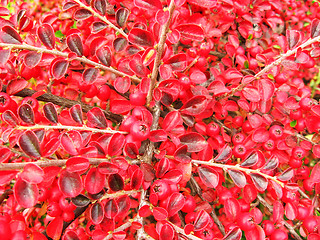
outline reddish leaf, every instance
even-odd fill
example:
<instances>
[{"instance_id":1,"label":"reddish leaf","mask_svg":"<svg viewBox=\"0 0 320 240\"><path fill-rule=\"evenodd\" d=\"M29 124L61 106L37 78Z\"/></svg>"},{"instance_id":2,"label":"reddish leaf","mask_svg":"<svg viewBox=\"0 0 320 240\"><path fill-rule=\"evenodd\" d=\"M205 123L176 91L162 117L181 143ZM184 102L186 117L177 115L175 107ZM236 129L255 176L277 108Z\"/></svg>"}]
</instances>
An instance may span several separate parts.
<instances>
[{"instance_id":1,"label":"reddish leaf","mask_svg":"<svg viewBox=\"0 0 320 240\"><path fill-rule=\"evenodd\" d=\"M194 115L198 115L203 112L206 108L208 104L207 99L205 96L199 96L199 95L193 97L185 103L183 107L181 108L181 112L184 114Z\"/></svg>"},{"instance_id":2,"label":"reddish leaf","mask_svg":"<svg viewBox=\"0 0 320 240\"><path fill-rule=\"evenodd\" d=\"M61 59L57 59L59 60L54 61L52 65L51 66L51 72L53 77L57 79L60 79L65 76L66 73L69 65L69 62L67 60Z\"/></svg>"},{"instance_id":3,"label":"reddish leaf","mask_svg":"<svg viewBox=\"0 0 320 240\"><path fill-rule=\"evenodd\" d=\"M74 14L74 18L77 20L84 20L90 18L92 15L90 11L86 9L79 9L75 11Z\"/></svg>"},{"instance_id":4,"label":"reddish leaf","mask_svg":"<svg viewBox=\"0 0 320 240\"><path fill-rule=\"evenodd\" d=\"M93 3L92 4L97 11L102 15L105 15L107 8L107 4L106 0L95 0L91 2Z\"/></svg>"},{"instance_id":5,"label":"reddish leaf","mask_svg":"<svg viewBox=\"0 0 320 240\"><path fill-rule=\"evenodd\" d=\"M260 79L259 82L259 89L261 96L261 100L267 101L267 100L271 99L274 94L275 90L275 86L273 82L271 80L267 79Z\"/></svg>"},{"instance_id":6,"label":"reddish leaf","mask_svg":"<svg viewBox=\"0 0 320 240\"><path fill-rule=\"evenodd\" d=\"M261 97L259 92L257 88L252 86L246 86L242 91L243 94L246 99L252 102L256 102L260 101L260 97Z\"/></svg>"},{"instance_id":7,"label":"reddish leaf","mask_svg":"<svg viewBox=\"0 0 320 240\"><path fill-rule=\"evenodd\" d=\"M16 30L12 28L13 27L7 25L7 26L2 27L0 34L0 41L4 43L13 44L18 44L18 45L22 44L22 40L20 36L16 31Z\"/></svg>"},{"instance_id":8,"label":"reddish leaf","mask_svg":"<svg viewBox=\"0 0 320 240\"><path fill-rule=\"evenodd\" d=\"M83 55L83 44L81 39L79 35L77 34L72 34L68 36L66 40L67 42L67 44L70 50L75 53L80 57Z\"/></svg>"},{"instance_id":9,"label":"reddish leaf","mask_svg":"<svg viewBox=\"0 0 320 240\"><path fill-rule=\"evenodd\" d=\"M206 75L202 72L198 70L195 70L191 73L190 78L191 82L195 84L199 84L203 83L207 81L207 79Z\"/></svg>"},{"instance_id":10,"label":"reddish leaf","mask_svg":"<svg viewBox=\"0 0 320 240\"><path fill-rule=\"evenodd\" d=\"M289 202L287 203L286 204L285 209L285 213L286 217L290 220L292 220L296 219L296 217L298 213L298 211L296 205L292 204L294 203Z\"/></svg>"},{"instance_id":11,"label":"reddish leaf","mask_svg":"<svg viewBox=\"0 0 320 240\"><path fill-rule=\"evenodd\" d=\"M154 207L153 210L153 214L154 218L158 221L166 220L168 216L168 214L167 210L163 209L165 208L159 207Z\"/></svg>"},{"instance_id":12,"label":"reddish leaf","mask_svg":"<svg viewBox=\"0 0 320 240\"><path fill-rule=\"evenodd\" d=\"M186 133L179 137L181 144L186 145L188 148L188 152L198 152L202 150L206 147L208 143L206 141L203 136L198 133L194 132L190 132L192 133Z\"/></svg>"},{"instance_id":13,"label":"reddish leaf","mask_svg":"<svg viewBox=\"0 0 320 240\"><path fill-rule=\"evenodd\" d=\"M187 66L187 58L186 54L182 53L175 55L167 60L165 63L166 64L170 65L173 71L184 71Z\"/></svg>"},{"instance_id":14,"label":"reddish leaf","mask_svg":"<svg viewBox=\"0 0 320 240\"><path fill-rule=\"evenodd\" d=\"M0 148L0 163L3 163L7 161L11 156L12 155L10 149L6 148Z\"/></svg>"},{"instance_id":15,"label":"reddish leaf","mask_svg":"<svg viewBox=\"0 0 320 240\"><path fill-rule=\"evenodd\" d=\"M128 36L128 40L132 43L142 47L153 47L154 43L154 39L152 35L149 31L143 30L139 28L134 28L129 32Z\"/></svg>"},{"instance_id":16,"label":"reddish leaf","mask_svg":"<svg viewBox=\"0 0 320 240\"><path fill-rule=\"evenodd\" d=\"M119 167L116 165L112 163L106 162L104 162L99 164L98 169L101 174L114 174L119 172Z\"/></svg>"},{"instance_id":17,"label":"reddish leaf","mask_svg":"<svg viewBox=\"0 0 320 240\"><path fill-rule=\"evenodd\" d=\"M63 170L60 175L59 179L58 180L58 184L61 191L66 197L75 197L80 194L83 188L82 183L82 181L79 174L75 172L73 173Z\"/></svg>"},{"instance_id":18,"label":"reddish leaf","mask_svg":"<svg viewBox=\"0 0 320 240\"><path fill-rule=\"evenodd\" d=\"M314 38L320 36L320 20L316 18L314 19L313 20L311 24L311 37Z\"/></svg>"},{"instance_id":19,"label":"reddish leaf","mask_svg":"<svg viewBox=\"0 0 320 240\"><path fill-rule=\"evenodd\" d=\"M146 77L148 73L148 71L146 67L144 65L142 61L142 59L140 55L135 55L131 61L130 59L129 65L130 69L139 77Z\"/></svg>"},{"instance_id":20,"label":"reddish leaf","mask_svg":"<svg viewBox=\"0 0 320 240\"><path fill-rule=\"evenodd\" d=\"M106 218L112 219L113 218L118 214L119 210L117 202L113 199L109 199L105 204L105 209L104 207L105 213Z\"/></svg>"},{"instance_id":21,"label":"reddish leaf","mask_svg":"<svg viewBox=\"0 0 320 240\"><path fill-rule=\"evenodd\" d=\"M1 49L0 52L0 63L1 65L5 65L9 59L10 55L10 53L11 53L9 49Z\"/></svg>"},{"instance_id":22,"label":"reddish leaf","mask_svg":"<svg viewBox=\"0 0 320 240\"><path fill-rule=\"evenodd\" d=\"M82 75L83 81L87 83L87 84L91 84L95 82L96 81L98 77L99 71L97 68L87 68L83 73Z\"/></svg>"},{"instance_id":23,"label":"reddish leaf","mask_svg":"<svg viewBox=\"0 0 320 240\"><path fill-rule=\"evenodd\" d=\"M180 24L182 25L178 25L175 29L180 32L181 36L187 39L190 39L196 41L203 41L205 36L204 35L204 30L199 25L193 24Z\"/></svg>"},{"instance_id":24,"label":"reddish leaf","mask_svg":"<svg viewBox=\"0 0 320 240\"><path fill-rule=\"evenodd\" d=\"M32 108L28 103L21 104L18 110L18 114L21 120L26 123L29 124L34 124L34 112Z\"/></svg>"},{"instance_id":25,"label":"reddish leaf","mask_svg":"<svg viewBox=\"0 0 320 240\"><path fill-rule=\"evenodd\" d=\"M134 143L125 143L123 150L124 154L129 157L133 159L137 158L137 155L139 155L139 150L136 144Z\"/></svg>"},{"instance_id":26,"label":"reddish leaf","mask_svg":"<svg viewBox=\"0 0 320 240\"><path fill-rule=\"evenodd\" d=\"M220 153L215 157L213 161L216 162L225 162L229 159L230 159L232 155L232 151L231 147L227 144L220 150Z\"/></svg>"},{"instance_id":27,"label":"reddish leaf","mask_svg":"<svg viewBox=\"0 0 320 240\"><path fill-rule=\"evenodd\" d=\"M97 33L107 28L108 25L106 23L100 22L94 22L92 25L92 33Z\"/></svg>"},{"instance_id":28,"label":"reddish leaf","mask_svg":"<svg viewBox=\"0 0 320 240\"><path fill-rule=\"evenodd\" d=\"M18 121L19 121L15 114L10 110L6 110L1 116L3 120L4 121L10 125L14 127L18 125Z\"/></svg>"},{"instance_id":29,"label":"reddish leaf","mask_svg":"<svg viewBox=\"0 0 320 240\"><path fill-rule=\"evenodd\" d=\"M118 154L120 153L125 141L125 137L121 134L119 133L115 133L111 138L108 145L108 149L107 152L109 156L119 155Z\"/></svg>"},{"instance_id":30,"label":"reddish leaf","mask_svg":"<svg viewBox=\"0 0 320 240\"><path fill-rule=\"evenodd\" d=\"M105 184L105 179L106 181L105 175L101 174L100 171L99 172L97 168L91 168L87 174L84 182L85 188L90 194L96 194L100 192L103 188Z\"/></svg>"},{"instance_id":31,"label":"reddish leaf","mask_svg":"<svg viewBox=\"0 0 320 240\"><path fill-rule=\"evenodd\" d=\"M73 198L72 197L72 202L75 206L80 207L84 207L88 205L90 202L91 204L91 200L85 196L81 194L77 196Z\"/></svg>"},{"instance_id":32,"label":"reddish leaf","mask_svg":"<svg viewBox=\"0 0 320 240\"><path fill-rule=\"evenodd\" d=\"M240 205L237 199L233 198L230 198L226 200L224 204L224 210L226 214L227 218L234 220L237 219L238 216L241 211Z\"/></svg>"},{"instance_id":33,"label":"reddish leaf","mask_svg":"<svg viewBox=\"0 0 320 240\"><path fill-rule=\"evenodd\" d=\"M198 168L199 176L201 180L207 187L211 188L215 188L218 186L219 182L219 174L213 169L209 167L205 166L206 167L200 167Z\"/></svg>"},{"instance_id":34,"label":"reddish leaf","mask_svg":"<svg viewBox=\"0 0 320 240\"><path fill-rule=\"evenodd\" d=\"M15 198L18 204L25 208L30 208L34 206L37 203L38 199L39 192L38 188L36 184L29 183L25 181L21 178L18 178L16 182L15 181L14 190L13 188Z\"/></svg>"},{"instance_id":35,"label":"reddish leaf","mask_svg":"<svg viewBox=\"0 0 320 240\"><path fill-rule=\"evenodd\" d=\"M28 83L27 81L21 78L19 79L12 80L8 83L6 91L8 95L13 95L19 92L25 88L27 87Z\"/></svg>"},{"instance_id":36,"label":"reddish leaf","mask_svg":"<svg viewBox=\"0 0 320 240\"><path fill-rule=\"evenodd\" d=\"M240 240L242 237L242 232L240 228L239 227L235 227L231 229L222 240Z\"/></svg>"},{"instance_id":37,"label":"reddish leaf","mask_svg":"<svg viewBox=\"0 0 320 240\"><path fill-rule=\"evenodd\" d=\"M82 109L80 104L77 104L73 106L70 109L70 114L73 120L78 123L81 124L83 124Z\"/></svg>"},{"instance_id":38,"label":"reddish leaf","mask_svg":"<svg viewBox=\"0 0 320 240\"><path fill-rule=\"evenodd\" d=\"M102 64L109 67L110 66L112 62L112 58L111 51L109 47L110 46L104 46L99 48L98 48L95 54L96 54L97 57Z\"/></svg>"},{"instance_id":39,"label":"reddish leaf","mask_svg":"<svg viewBox=\"0 0 320 240\"><path fill-rule=\"evenodd\" d=\"M210 218L209 214L205 211L204 210L200 210L200 212L198 212L196 219L194 222L194 227L195 231L199 231L204 229L209 223L210 222Z\"/></svg>"},{"instance_id":40,"label":"reddish leaf","mask_svg":"<svg viewBox=\"0 0 320 240\"><path fill-rule=\"evenodd\" d=\"M7 16L11 13L10 12L6 7L0 7L0 16Z\"/></svg>"},{"instance_id":41,"label":"reddish leaf","mask_svg":"<svg viewBox=\"0 0 320 240\"><path fill-rule=\"evenodd\" d=\"M136 7L144 9L150 11L157 11L158 9L162 9L162 5L160 1L161 0L134 0L134 3Z\"/></svg>"},{"instance_id":42,"label":"reddish leaf","mask_svg":"<svg viewBox=\"0 0 320 240\"><path fill-rule=\"evenodd\" d=\"M286 59L282 61L281 64L286 68L290 70L298 70L299 68L299 64L294 61L293 61L289 59Z\"/></svg>"},{"instance_id":43,"label":"reddish leaf","mask_svg":"<svg viewBox=\"0 0 320 240\"><path fill-rule=\"evenodd\" d=\"M53 27L50 25L45 23L40 26L39 27L37 31L38 36L41 41L47 48L52 49L55 47L55 37Z\"/></svg>"},{"instance_id":44,"label":"reddish leaf","mask_svg":"<svg viewBox=\"0 0 320 240\"><path fill-rule=\"evenodd\" d=\"M29 156L35 158L40 158L41 156L40 148L40 144L38 139L34 132L33 132L29 130L25 132L19 137L19 145L23 152L27 154Z\"/></svg>"},{"instance_id":45,"label":"reddish leaf","mask_svg":"<svg viewBox=\"0 0 320 240\"><path fill-rule=\"evenodd\" d=\"M24 60L24 64L29 68L33 68L37 66L39 64L42 57L42 53L40 53L33 51L31 51L25 55Z\"/></svg>"},{"instance_id":46,"label":"reddish leaf","mask_svg":"<svg viewBox=\"0 0 320 240\"><path fill-rule=\"evenodd\" d=\"M32 163L28 163L24 168L22 174L21 172L20 177L26 182L32 184L38 184L42 182L44 178L44 171L38 166Z\"/></svg>"},{"instance_id":47,"label":"reddish leaf","mask_svg":"<svg viewBox=\"0 0 320 240\"><path fill-rule=\"evenodd\" d=\"M46 103L43 108L44 113L46 118L51 122L57 124L58 122L58 115L56 110L53 104L51 103Z\"/></svg>"},{"instance_id":48,"label":"reddish leaf","mask_svg":"<svg viewBox=\"0 0 320 240\"><path fill-rule=\"evenodd\" d=\"M174 215L180 211L183 207L185 203L185 198L181 193L175 192L174 193L173 192L169 198L167 209L169 217Z\"/></svg>"},{"instance_id":49,"label":"reddish leaf","mask_svg":"<svg viewBox=\"0 0 320 240\"><path fill-rule=\"evenodd\" d=\"M320 162L318 162L313 168L311 172L310 179L311 182L316 183L320 183Z\"/></svg>"},{"instance_id":50,"label":"reddish leaf","mask_svg":"<svg viewBox=\"0 0 320 240\"><path fill-rule=\"evenodd\" d=\"M79 152L83 146L83 140L81 134L77 131L76 131L73 130L66 133L63 133L61 136L61 144L63 147L69 154L74 155L78 155Z\"/></svg>"},{"instance_id":51,"label":"reddish leaf","mask_svg":"<svg viewBox=\"0 0 320 240\"><path fill-rule=\"evenodd\" d=\"M157 22L161 25L164 25L169 19L169 11L164 11L161 9L159 9L156 14L156 18Z\"/></svg>"},{"instance_id":52,"label":"reddish leaf","mask_svg":"<svg viewBox=\"0 0 320 240\"><path fill-rule=\"evenodd\" d=\"M166 180L169 183L174 184L178 184L181 180L183 176L182 173L182 171L178 169L175 169L168 171L162 178Z\"/></svg>"},{"instance_id":53,"label":"reddish leaf","mask_svg":"<svg viewBox=\"0 0 320 240\"><path fill-rule=\"evenodd\" d=\"M251 184L248 184L244 187L243 192L243 199L248 203L252 203L256 198L258 193L256 188Z\"/></svg>"},{"instance_id":54,"label":"reddish leaf","mask_svg":"<svg viewBox=\"0 0 320 240\"><path fill-rule=\"evenodd\" d=\"M130 12L129 11L127 8L120 8L116 11L115 18L117 23L121 28L124 27L126 23Z\"/></svg>"},{"instance_id":55,"label":"reddish leaf","mask_svg":"<svg viewBox=\"0 0 320 240\"><path fill-rule=\"evenodd\" d=\"M278 167L279 163L279 160L277 156L276 155L272 155L269 159L268 161L263 168L263 169L268 170L273 170Z\"/></svg>"},{"instance_id":56,"label":"reddish leaf","mask_svg":"<svg viewBox=\"0 0 320 240\"><path fill-rule=\"evenodd\" d=\"M116 52L120 52L124 50L125 50L128 45L128 43L127 39L126 39L122 37L120 37L116 38L113 42L113 47Z\"/></svg>"},{"instance_id":57,"label":"reddish leaf","mask_svg":"<svg viewBox=\"0 0 320 240\"><path fill-rule=\"evenodd\" d=\"M131 176L130 188L136 190L138 190L142 184L143 182L143 172L139 169L141 168L139 168L135 170Z\"/></svg>"},{"instance_id":58,"label":"reddish leaf","mask_svg":"<svg viewBox=\"0 0 320 240\"><path fill-rule=\"evenodd\" d=\"M150 134L150 138L149 136L150 141L155 142L162 142L167 140L167 134L163 129L159 129L157 130L151 131Z\"/></svg>"},{"instance_id":59,"label":"reddish leaf","mask_svg":"<svg viewBox=\"0 0 320 240\"><path fill-rule=\"evenodd\" d=\"M212 8L216 6L217 2L217 0L186 0L191 4L192 4L205 8Z\"/></svg>"},{"instance_id":60,"label":"reddish leaf","mask_svg":"<svg viewBox=\"0 0 320 240\"><path fill-rule=\"evenodd\" d=\"M288 181L293 178L294 174L294 170L291 168L286 169L283 173L282 171L282 173L279 177L278 175L278 179L282 181Z\"/></svg>"},{"instance_id":61,"label":"reddish leaf","mask_svg":"<svg viewBox=\"0 0 320 240\"><path fill-rule=\"evenodd\" d=\"M231 178L236 185L240 188L241 188L245 187L247 182L246 179L245 175L241 172L236 170L228 170L228 172Z\"/></svg>"},{"instance_id":62,"label":"reddish leaf","mask_svg":"<svg viewBox=\"0 0 320 240\"><path fill-rule=\"evenodd\" d=\"M245 160L245 161L241 163L241 166L244 167L249 167L253 166L259 161L259 157L257 151L253 151Z\"/></svg>"},{"instance_id":63,"label":"reddish leaf","mask_svg":"<svg viewBox=\"0 0 320 240\"><path fill-rule=\"evenodd\" d=\"M282 221L284 213L284 208L282 204L282 202L278 201L274 201L273 204L273 222L276 223Z\"/></svg>"},{"instance_id":64,"label":"reddish leaf","mask_svg":"<svg viewBox=\"0 0 320 240\"><path fill-rule=\"evenodd\" d=\"M181 125L182 123L183 122L179 111L170 111L165 117L162 124L163 129L167 131L171 131L173 129L178 125Z\"/></svg>"},{"instance_id":65,"label":"reddish leaf","mask_svg":"<svg viewBox=\"0 0 320 240\"><path fill-rule=\"evenodd\" d=\"M128 91L129 90L131 85L131 81L129 77L119 77L115 80L114 85L115 89L120 93L124 93Z\"/></svg>"},{"instance_id":66,"label":"reddish leaf","mask_svg":"<svg viewBox=\"0 0 320 240\"><path fill-rule=\"evenodd\" d=\"M108 184L111 190L116 192L122 190L123 190L124 186L124 181L121 176L117 173L115 174L111 174L108 179Z\"/></svg>"},{"instance_id":67,"label":"reddish leaf","mask_svg":"<svg viewBox=\"0 0 320 240\"><path fill-rule=\"evenodd\" d=\"M175 160L183 163L190 163L192 159L191 159L190 155L187 150L188 147L185 145L184 145L180 147L175 151L174 156Z\"/></svg>"},{"instance_id":68,"label":"reddish leaf","mask_svg":"<svg viewBox=\"0 0 320 240\"><path fill-rule=\"evenodd\" d=\"M296 30L287 30L286 32L286 36L289 47L291 49L293 48L299 43L301 36L300 32Z\"/></svg>"},{"instance_id":69,"label":"reddish leaf","mask_svg":"<svg viewBox=\"0 0 320 240\"><path fill-rule=\"evenodd\" d=\"M97 107L96 107L94 108L93 108L89 111L87 113L88 124L93 127L101 129L105 129L107 126L107 122L105 117L101 109Z\"/></svg>"},{"instance_id":70,"label":"reddish leaf","mask_svg":"<svg viewBox=\"0 0 320 240\"><path fill-rule=\"evenodd\" d=\"M254 184L258 191L263 192L265 191L268 185L268 180L263 176L257 173L250 173L250 176Z\"/></svg>"},{"instance_id":71,"label":"reddish leaf","mask_svg":"<svg viewBox=\"0 0 320 240\"><path fill-rule=\"evenodd\" d=\"M163 240L174 239L175 232L172 226L167 223L165 223L161 228L159 236L159 240Z\"/></svg>"},{"instance_id":72,"label":"reddish leaf","mask_svg":"<svg viewBox=\"0 0 320 240\"><path fill-rule=\"evenodd\" d=\"M66 163L66 170L69 172L80 172L84 171L89 168L90 164L88 159L87 158L79 157L71 157L73 158L69 158Z\"/></svg>"},{"instance_id":73,"label":"reddish leaf","mask_svg":"<svg viewBox=\"0 0 320 240\"><path fill-rule=\"evenodd\" d=\"M47 226L46 231L47 235L51 238L55 240L58 239L60 239L60 237L62 233L63 225L63 220L61 216L54 218Z\"/></svg>"}]
</instances>

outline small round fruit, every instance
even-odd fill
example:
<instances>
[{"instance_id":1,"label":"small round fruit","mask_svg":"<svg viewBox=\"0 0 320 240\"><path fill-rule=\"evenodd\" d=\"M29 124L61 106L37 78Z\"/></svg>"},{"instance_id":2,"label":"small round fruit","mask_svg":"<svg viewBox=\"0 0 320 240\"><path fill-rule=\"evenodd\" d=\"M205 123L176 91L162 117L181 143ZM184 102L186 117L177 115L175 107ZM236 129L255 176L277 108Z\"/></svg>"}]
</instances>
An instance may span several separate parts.
<instances>
[{"instance_id":1,"label":"small round fruit","mask_svg":"<svg viewBox=\"0 0 320 240\"><path fill-rule=\"evenodd\" d=\"M166 181L162 180L157 180L152 184L151 189L151 193L153 193L157 194L158 198L158 200L162 200L170 196L171 193L169 184Z\"/></svg>"},{"instance_id":2,"label":"small round fruit","mask_svg":"<svg viewBox=\"0 0 320 240\"><path fill-rule=\"evenodd\" d=\"M134 139L141 141L143 141L147 139L150 135L150 131L149 126L145 123L141 121L137 121L133 123L130 129L130 133Z\"/></svg>"}]
</instances>

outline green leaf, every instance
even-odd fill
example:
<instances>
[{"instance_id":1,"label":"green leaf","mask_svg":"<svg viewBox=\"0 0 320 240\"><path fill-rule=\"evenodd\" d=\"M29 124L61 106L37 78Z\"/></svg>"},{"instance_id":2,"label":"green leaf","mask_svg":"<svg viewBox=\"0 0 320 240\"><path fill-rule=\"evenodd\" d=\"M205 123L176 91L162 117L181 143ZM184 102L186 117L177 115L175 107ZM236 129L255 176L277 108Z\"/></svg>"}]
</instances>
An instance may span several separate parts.
<instances>
[{"instance_id":1,"label":"green leaf","mask_svg":"<svg viewBox=\"0 0 320 240\"><path fill-rule=\"evenodd\" d=\"M281 50L280 49L282 48L278 45L273 45L273 48Z\"/></svg>"},{"instance_id":2,"label":"green leaf","mask_svg":"<svg viewBox=\"0 0 320 240\"><path fill-rule=\"evenodd\" d=\"M59 30L55 32L55 37L60 38L62 38L66 36Z\"/></svg>"},{"instance_id":3,"label":"green leaf","mask_svg":"<svg viewBox=\"0 0 320 240\"><path fill-rule=\"evenodd\" d=\"M305 28L307 26L310 25L310 22L305 22L304 25Z\"/></svg>"},{"instance_id":4,"label":"green leaf","mask_svg":"<svg viewBox=\"0 0 320 240\"><path fill-rule=\"evenodd\" d=\"M246 60L244 63L244 66L247 70L249 67L249 62Z\"/></svg>"},{"instance_id":5,"label":"green leaf","mask_svg":"<svg viewBox=\"0 0 320 240\"><path fill-rule=\"evenodd\" d=\"M274 80L274 76L271 74L266 75L269 77L267 78L271 78L269 79Z\"/></svg>"},{"instance_id":6,"label":"green leaf","mask_svg":"<svg viewBox=\"0 0 320 240\"><path fill-rule=\"evenodd\" d=\"M253 39L253 35L251 33L248 37L249 40Z\"/></svg>"},{"instance_id":7,"label":"green leaf","mask_svg":"<svg viewBox=\"0 0 320 240\"><path fill-rule=\"evenodd\" d=\"M297 120L295 120L291 122L290 125L291 127L295 127L297 124Z\"/></svg>"}]
</instances>

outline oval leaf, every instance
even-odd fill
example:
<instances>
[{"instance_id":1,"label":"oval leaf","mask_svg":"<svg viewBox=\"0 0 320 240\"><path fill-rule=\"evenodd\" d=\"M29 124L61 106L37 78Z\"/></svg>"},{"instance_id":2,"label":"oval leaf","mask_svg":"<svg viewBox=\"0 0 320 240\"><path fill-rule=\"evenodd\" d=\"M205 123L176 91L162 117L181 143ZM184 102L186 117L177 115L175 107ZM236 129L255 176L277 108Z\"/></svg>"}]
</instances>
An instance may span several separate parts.
<instances>
[{"instance_id":1,"label":"oval leaf","mask_svg":"<svg viewBox=\"0 0 320 240\"><path fill-rule=\"evenodd\" d=\"M14 190L13 188L15 198L18 204L25 208L29 208L33 207L36 204L38 200L39 192L38 188L36 184L32 184L25 181L21 178L18 178L14 186Z\"/></svg>"},{"instance_id":2,"label":"oval leaf","mask_svg":"<svg viewBox=\"0 0 320 240\"><path fill-rule=\"evenodd\" d=\"M35 158L39 158L41 157L40 148L40 144L38 139L34 132L33 132L29 130L25 132L19 137L19 145L23 152L27 154L29 156Z\"/></svg>"},{"instance_id":3,"label":"oval leaf","mask_svg":"<svg viewBox=\"0 0 320 240\"><path fill-rule=\"evenodd\" d=\"M192 132L183 135L179 137L181 144L186 145L188 149L188 152L198 152L206 148L207 144L208 144L203 136L198 133L194 132Z\"/></svg>"},{"instance_id":4,"label":"oval leaf","mask_svg":"<svg viewBox=\"0 0 320 240\"><path fill-rule=\"evenodd\" d=\"M211 188L215 188L218 186L219 180L219 174L213 169L209 167L200 167L198 168L199 176L201 180L207 187Z\"/></svg>"},{"instance_id":5,"label":"oval leaf","mask_svg":"<svg viewBox=\"0 0 320 240\"><path fill-rule=\"evenodd\" d=\"M81 179L79 174L74 172L74 173L69 172L65 170L63 170L58 180L58 184L61 191L66 197L75 197L80 194L83 188Z\"/></svg>"},{"instance_id":6,"label":"oval leaf","mask_svg":"<svg viewBox=\"0 0 320 240\"><path fill-rule=\"evenodd\" d=\"M47 48L52 49L55 47L55 37L53 27L50 25L45 23L40 26L39 27L37 31L38 36L41 41Z\"/></svg>"}]
</instances>

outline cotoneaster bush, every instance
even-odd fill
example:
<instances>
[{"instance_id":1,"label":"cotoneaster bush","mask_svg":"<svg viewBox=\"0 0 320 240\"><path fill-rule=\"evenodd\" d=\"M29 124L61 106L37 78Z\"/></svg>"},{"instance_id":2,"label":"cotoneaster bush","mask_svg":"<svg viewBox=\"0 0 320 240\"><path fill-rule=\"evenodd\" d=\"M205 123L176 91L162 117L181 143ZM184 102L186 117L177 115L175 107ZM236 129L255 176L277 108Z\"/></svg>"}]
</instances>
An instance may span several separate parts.
<instances>
[{"instance_id":1,"label":"cotoneaster bush","mask_svg":"<svg viewBox=\"0 0 320 240\"><path fill-rule=\"evenodd\" d=\"M319 70L320 42L320 9L318 0L251 1L247 0L126 0L9 1L2 0L0 10L0 128L0 238L4 240L43 239L83 240L160 239L253 240L320 239L320 104L320 74Z\"/></svg>"}]
</instances>

